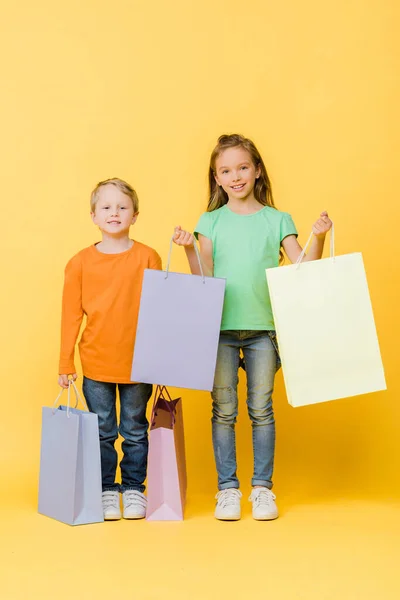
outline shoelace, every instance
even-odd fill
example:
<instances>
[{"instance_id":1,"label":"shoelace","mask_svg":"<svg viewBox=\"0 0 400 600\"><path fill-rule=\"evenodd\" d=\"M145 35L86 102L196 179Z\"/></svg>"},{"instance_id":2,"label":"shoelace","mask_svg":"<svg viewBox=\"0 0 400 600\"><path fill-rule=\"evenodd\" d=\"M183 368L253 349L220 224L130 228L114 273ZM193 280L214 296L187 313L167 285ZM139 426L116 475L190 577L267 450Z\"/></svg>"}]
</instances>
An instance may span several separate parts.
<instances>
[{"instance_id":1,"label":"shoelace","mask_svg":"<svg viewBox=\"0 0 400 600\"><path fill-rule=\"evenodd\" d=\"M276 496L272 492L272 491L267 488L257 488L252 490L249 500L254 502L256 506L263 504L270 505L272 501L276 500Z\"/></svg>"},{"instance_id":2,"label":"shoelace","mask_svg":"<svg viewBox=\"0 0 400 600\"><path fill-rule=\"evenodd\" d=\"M220 506L224 507L236 504L239 499L240 499L242 495L240 491L236 489L232 488L230 489L222 490L217 493L215 497L217 501Z\"/></svg>"},{"instance_id":3,"label":"shoelace","mask_svg":"<svg viewBox=\"0 0 400 600\"><path fill-rule=\"evenodd\" d=\"M104 508L113 507L119 505L119 497L114 494L116 493L112 492L104 492L102 496L102 503Z\"/></svg>"},{"instance_id":4,"label":"shoelace","mask_svg":"<svg viewBox=\"0 0 400 600\"><path fill-rule=\"evenodd\" d=\"M147 504L145 496L143 495L139 492L135 490L127 490L129 491L125 492L124 499L124 503L126 508L130 507L133 505L139 505L145 508Z\"/></svg>"}]
</instances>

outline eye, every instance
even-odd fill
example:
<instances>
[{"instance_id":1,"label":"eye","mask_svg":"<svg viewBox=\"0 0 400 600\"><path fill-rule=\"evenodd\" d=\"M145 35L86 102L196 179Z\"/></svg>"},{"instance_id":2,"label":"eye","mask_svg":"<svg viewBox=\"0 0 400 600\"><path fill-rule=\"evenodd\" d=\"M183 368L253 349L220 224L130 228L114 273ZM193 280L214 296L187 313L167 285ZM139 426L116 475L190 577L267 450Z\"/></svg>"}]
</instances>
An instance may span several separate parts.
<instances>
[{"instance_id":1,"label":"eye","mask_svg":"<svg viewBox=\"0 0 400 600\"><path fill-rule=\"evenodd\" d=\"M248 168L248 167L244 165L244 166L241 167L242 170L247 170Z\"/></svg>"},{"instance_id":2,"label":"eye","mask_svg":"<svg viewBox=\"0 0 400 600\"><path fill-rule=\"evenodd\" d=\"M124 210L128 207L123 206L120 207L121 210Z\"/></svg>"},{"instance_id":3,"label":"eye","mask_svg":"<svg viewBox=\"0 0 400 600\"><path fill-rule=\"evenodd\" d=\"M105 210L107 210L111 207L107 206L104 206L103 209Z\"/></svg>"},{"instance_id":4,"label":"eye","mask_svg":"<svg viewBox=\"0 0 400 600\"><path fill-rule=\"evenodd\" d=\"M228 170L226 169L225 168L222 172L222 174L224 174L228 173Z\"/></svg>"}]
</instances>

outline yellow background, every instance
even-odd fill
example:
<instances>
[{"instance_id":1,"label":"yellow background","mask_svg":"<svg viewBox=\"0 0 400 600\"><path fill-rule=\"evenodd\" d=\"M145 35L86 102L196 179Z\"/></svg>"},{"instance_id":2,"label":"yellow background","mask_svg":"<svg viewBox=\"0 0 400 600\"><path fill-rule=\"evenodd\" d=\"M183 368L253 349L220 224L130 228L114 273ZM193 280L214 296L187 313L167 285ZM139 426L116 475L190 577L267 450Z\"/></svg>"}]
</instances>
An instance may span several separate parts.
<instances>
[{"instance_id":1,"label":"yellow background","mask_svg":"<svg viewBox=\"0 0 400 600\"><path fill-rule=\"evenodd\" d=\"M296 410L287 405L281 373L276 380L275 409L277 422L276 491L282 503L399 501L399 301L398 186L400 85L399 80L399 4L394 0L339 0L327 3L315 0L276 2L260 0L205 0L195 3L179 0L149 2L86 0L24 2L3 2L0 26L1 80L0 112L1 212L2 416L0 423L2 490L11 506L21 497L28 512L36 509L41 406L51 404L58 392L57 383L60 307L64 265L72 255L100 238L89 217L89 192L101 178L123 177L138 190L141 215L131 235L157 249L165 263L169 239L176 224L192 229L207 203L206 179L209 156L219 134L239 132L255 140L268 168L277 206L293 215L303 243L320 211L327 208L336 225L337 253L363 252L389 391ZM211 511L216 479L211 447L209 394L183 390L190 498L205 498L197 505ZM244 383L242 375L238 445L239 475L246 495L252 470L251 431L245 408ZM175 248L173 269L188 271L183 251Z\"/></svg>"}]
</instances>

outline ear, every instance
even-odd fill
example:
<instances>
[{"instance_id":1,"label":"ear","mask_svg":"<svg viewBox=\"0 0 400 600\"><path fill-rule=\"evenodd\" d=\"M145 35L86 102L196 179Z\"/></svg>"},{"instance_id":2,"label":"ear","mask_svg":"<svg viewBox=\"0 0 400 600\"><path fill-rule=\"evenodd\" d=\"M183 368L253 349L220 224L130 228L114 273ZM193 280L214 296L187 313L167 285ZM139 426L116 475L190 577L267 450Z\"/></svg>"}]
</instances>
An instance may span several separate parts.
<instances>
[{"instance_id":1,"label":"ear","mask_svg":"<svg viewBox=\"0 0 400 600\"><path fill-rule=\"evenodd\" d=\"M257 167L255 172L255 176L257 180L260 177L261 173L261 168L259 167Z\"/></svg>"},{"instance_id":2,"label":"ear","mask_svg":"<svg viewBox=\"0 0 400 600\"><path fill-rule=\"evenodd\" d=\"M133 215L131 224L133 225L136 222L139 215L139 212L138 212Z\"/></svg>"},{"instance_id":3,"label":"ear","mask_svg":"<svg viewBox=\"0 0 400 600\"><path fill-rule=\"evenodd\" d=\"M92 212L90 213L93 223L97 224L96 223L96 216L94 212Z\"/></svg>"}]
</instances>

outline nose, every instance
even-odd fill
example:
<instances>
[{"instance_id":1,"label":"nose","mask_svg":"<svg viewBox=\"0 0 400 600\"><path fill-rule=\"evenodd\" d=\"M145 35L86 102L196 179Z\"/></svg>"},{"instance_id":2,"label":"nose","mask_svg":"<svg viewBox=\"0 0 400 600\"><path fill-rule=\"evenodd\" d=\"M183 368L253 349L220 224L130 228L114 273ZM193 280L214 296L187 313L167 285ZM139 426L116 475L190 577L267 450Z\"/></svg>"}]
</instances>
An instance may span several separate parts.
<instances>
[{"instance_id":1,"label":"nose","mask_svg":"<svg viewBox=\"0 0 400 600\"><path fill-rule=\"evenodd\" d=\"M111 211L112 215L110 216L118 216L119 212L119 207L117 206L118 207L113 207Z\"/></svg>"},{"instance_id":2,"label":"nose","mask_svg":"<svg viewBox=\"0 0 400 600\"><path fill-rule=\"evenodd\" d=\"M240 180L241 176L240 170L239 172L235 172L233 175L233 182L236 182Z\"/></svg>"}]
</instances>

